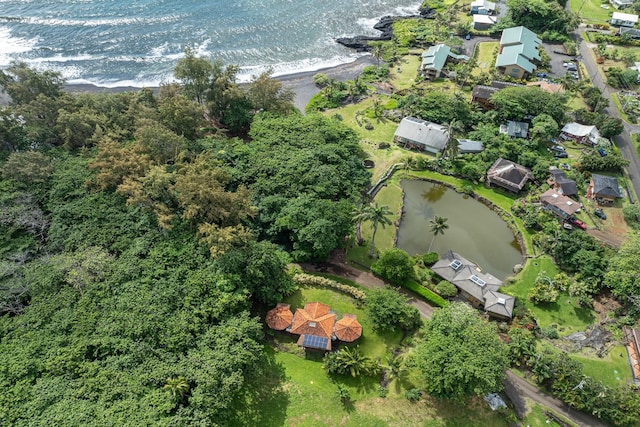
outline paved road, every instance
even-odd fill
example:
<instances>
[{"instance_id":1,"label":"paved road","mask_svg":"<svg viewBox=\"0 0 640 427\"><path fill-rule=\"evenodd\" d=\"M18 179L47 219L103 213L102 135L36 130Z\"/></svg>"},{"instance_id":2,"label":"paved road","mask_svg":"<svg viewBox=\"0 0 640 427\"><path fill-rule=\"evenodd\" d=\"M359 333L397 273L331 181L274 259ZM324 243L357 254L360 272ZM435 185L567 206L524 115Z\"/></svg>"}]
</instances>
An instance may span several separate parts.
<instances>
[{"instance_id":1,"label":"paved road","mask_svg":"<svg viewBox=\"0 0 640 427\"><path fill-rule=\"evenodd\" d=\"M545 407L569 420L580 427L608 427L603 422L591 416L570 408L561 401L546 394L536 387L512 372L507 370L507 376L505 380L505 388L508 395L520 413L525 412L527 398ZM299 264L304 271L323 272L332 274L349 279L367 288L378 288L387 285L384 281L369 272L358 269L340 261L334 260L326 263L318 264ZM416 298L410 292L404 292L411 298L409 303L418 309L422 318L429 319L433 312L434 308L422 300Z\"/></svg>"},{"instance_id":2,"label":"paved road","mask_svg":"<svg viewBox=\"0 0 640 427\"><path fill-rule=\"evenodd\" d=\"M640 160L631 138L631 134L640 132L640 126L625 123L625 130L613 139L620 150L622 156L630 162L627 168L628 175L633 185L635 192L632 196L634 202L640 199ZM610 106L604 112L610 116L615 118L622 119L613 102L612 95L615 91L605 84L604 76L600 73L592 53L592 48L594 45L588 43L583 40L581 34L584 30L584 26L578 30L577 39L582 41L579 45L579 51L582 61L586 68L592 83L597 87L603 91L603 96L610 100Z\"/></svg>"}]
</instances>

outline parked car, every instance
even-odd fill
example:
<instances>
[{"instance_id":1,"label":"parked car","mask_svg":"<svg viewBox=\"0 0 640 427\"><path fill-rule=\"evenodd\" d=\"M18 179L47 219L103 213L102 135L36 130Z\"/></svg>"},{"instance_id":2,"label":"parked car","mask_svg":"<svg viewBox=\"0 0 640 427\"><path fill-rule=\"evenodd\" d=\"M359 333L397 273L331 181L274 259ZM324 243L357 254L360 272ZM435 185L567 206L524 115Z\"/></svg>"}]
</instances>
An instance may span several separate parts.
<instances>
[{"instance_id":1,"label":"parked car","mask_svg":"<svg viewBox=\"0 0 640 427\"><path fill-rule=\"evenodd\" d=\"M465 40L469 40L471 39L471 35L470 34L466 34L465 39Z\"/></svg>"},{"instance_id":2,"label":"parked car","mask_svg":"<svg viewBox=\"0 0 640 427\"><path fill-rule=\"evenodd\" d=\"M562 158L568 158L568 154L564 151L560 152L556 152L554 155L554 157L556 160Z\"/></svg>"},{"instance_id":3,"label":"parked car","mask_svg":"<svg viewBox=\"0 0 640 427\"><path fill-rule=\"evenodd\" d=\"M564 147L560 145L553 145L551 148L551 150L559 152L566 152L565 147Z\"/></svg>"},{"instance_id":4,"label":"parked car","mask_svg":"<svg viewBox=\"0 0 640 427\"><path fill-rule=\"evenodd\" d=\"M544 72L539 72L541 73L537 73L537 77L541 78L545 78L548 77L548 74Z\"/></svg>"},{"instance_id":5,"label":"parked car","mask_svg":"<svg viewBox=\"0 0 640 427\"><path fill-rule=\"evenodd\" d=\"M594 215L595 215L601 219L604 220L608 219L607 218L606 214L604 213L602 209L594 209Z\"/></svg>"},{"instance_id":6,"label":"parked car","mask_svg":"<svg viewBox=\"0 0 640 427\"><path fill-rule=\"evenodd\" d=\"M603 157L607 156L607 152L604 148L600 147L598 147L597 150L601 157Z\"/></svg>"},{"instance_id":7,"label":"parked car","mask_svg":"<svg viewBox=\"0 0 640 427\"><path fill-rule=\"evenodd\" d=\"M570 224L566 222L564 222L562 226L563 226L564 229L568 230L572 230L573 228L574 227Z\"/></svg>"},{"instance_id":8,"label":"parked car","mask_svg":"<svg viewBox=\"0 0 640 427\"><path fill-rule=\"evenodd\" d=\"M577 65L573 63L568 63L564 66L568 69L567 70L571 72L571 71L576 72L577 70Z\"/></svg>"},{"instance_id":9,"label":"parked car","mask_svg":"<svg viewBox=\"0 0 640 427\"><path fill-rule=\"evenodd\" d=\"M587 228L586 224L580 220L576 218L571 216L566 220L573 226L575 226L580 228L584 230Z\"/></svg>"},{"instance_id":10,"label":"parked car","mask_svg":"<svg viewBox=\"0 0 640 427\"><path fill-rule=\"evenodd\" d=\"M563 169L569 171L567 170L571 170L570 165L567 163L562 163L561 162L560 167Z\"/></svg>"}]
</instances>

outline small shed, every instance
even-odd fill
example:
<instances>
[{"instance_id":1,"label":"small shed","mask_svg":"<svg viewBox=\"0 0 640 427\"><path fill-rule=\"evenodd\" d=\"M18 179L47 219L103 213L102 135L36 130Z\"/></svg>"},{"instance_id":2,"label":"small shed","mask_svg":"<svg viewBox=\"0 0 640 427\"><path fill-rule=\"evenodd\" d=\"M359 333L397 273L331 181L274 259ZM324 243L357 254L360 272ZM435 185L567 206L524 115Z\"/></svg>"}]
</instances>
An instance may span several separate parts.
<instances>
[{"instance_id":1,"label":"small shed","mask_svg":"<svg viewBox=\"0 0 640 427\"><path fill-rule=\"evenodd\" d=\"M475 30L482 31L488 30L492 26L497 23L497 18L486 14L473 14L473 27Z\"/></svg>"},{"instance_id":2,"label":"small shed","mask_svg":"<svg viewBox=\"0 0 640 427\"><path fill-rule=\"evenodd\" d=\"M466 139L458 139L458 149L460 154L478 153L484 151L483 142L477 141Z\"/></svg>"},{"instance_id":3,"label":"small shed","mask_svg":"<svg viewBox=\"0 0 640 427\"><path fill-rule=\"evenodd\" d=\"M479 14L480 15L491 15L495 12L496 8L496 3L486 0L474 0L470 5L470 14L473 15Z\"/></svg>"}]
</instances>

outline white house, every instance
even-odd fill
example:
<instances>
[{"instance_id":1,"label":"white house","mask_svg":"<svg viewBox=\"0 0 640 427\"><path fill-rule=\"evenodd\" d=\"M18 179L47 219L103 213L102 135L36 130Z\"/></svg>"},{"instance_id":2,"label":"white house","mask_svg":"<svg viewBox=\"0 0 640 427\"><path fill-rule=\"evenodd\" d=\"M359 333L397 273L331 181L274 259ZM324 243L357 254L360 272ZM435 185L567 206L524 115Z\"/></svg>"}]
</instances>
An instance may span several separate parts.
<instances>
[{"instance_id":1,"label":"white house","mask_svg":"<svg viewBox=\"0 0 640 427\"><path fill-rule=\"evenodd\" d=\"M496 9L496 3L486 0L474 0L470 6L470 14L474 15L477 14L486 15L490 15L494 13Z\"/></svg>"},{"instance_id":2,"label":"white house","mask_svg":"<svg viewBox=\"0 0 640 427\"><path fill-rule=\"evenodd\" d=\"M633 0L610 0L610 3L617 9L622 9L632 5L633 4Z\"/></svg>"},{"instance_id":3,"label":"white house","mask_svg":"<svg viewBox=\"0 0 640 427\"><path fill-rule=\"evenodd\" d=\"M477 14L473 14L473 29L480 31L487 30L493 25L497 23L497 18L487 15Z\"/></svg>"},{"instance_id":4,"label":"white house","mask_svg":"<svg viewBox=\"0 0 640 427\"><path fill-rule=\"evenodd\" d=\"M638 22L638 15L622 13L620 12L614 12L610 21L611 25L617 26L634 27Z\"/></svg>"},{"instance_id":5,"label":"white house","mask_svg":"<svg viewBox=\"0 0 640 427\"><path fill-rule=\"evenodd\" d=\"M566 140L570 139L582 144L596 146L601 138L599 131L595 125L585 125L574 122L565 124L561 131L561 137Z\"/></svg>"}]
</instances>

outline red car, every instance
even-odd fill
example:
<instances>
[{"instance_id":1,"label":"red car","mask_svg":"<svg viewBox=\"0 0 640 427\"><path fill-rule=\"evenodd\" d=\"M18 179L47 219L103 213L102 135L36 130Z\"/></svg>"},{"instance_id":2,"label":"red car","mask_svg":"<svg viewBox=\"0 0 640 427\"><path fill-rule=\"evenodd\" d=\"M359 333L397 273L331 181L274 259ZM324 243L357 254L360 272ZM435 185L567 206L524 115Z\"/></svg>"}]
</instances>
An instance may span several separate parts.
<instances>
[{"instance_id":1,"label":"red car","mask_svg":"<svg viewBox=\"0 0 640 427\"><path fill-rule=\"evenodd\" d=\"M587 228L587 225L583 222L574 217L569 217L567 220L568 222L574 226L578 227L584 230L588 229Z\"/></svg>"}]
</instances>

